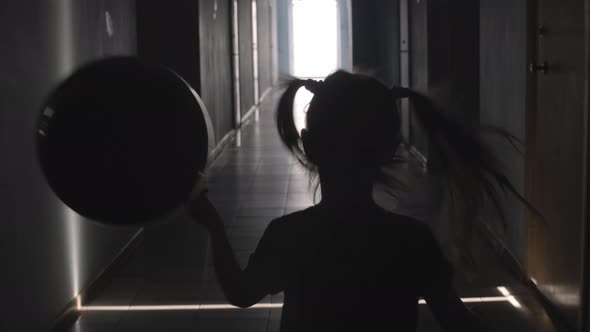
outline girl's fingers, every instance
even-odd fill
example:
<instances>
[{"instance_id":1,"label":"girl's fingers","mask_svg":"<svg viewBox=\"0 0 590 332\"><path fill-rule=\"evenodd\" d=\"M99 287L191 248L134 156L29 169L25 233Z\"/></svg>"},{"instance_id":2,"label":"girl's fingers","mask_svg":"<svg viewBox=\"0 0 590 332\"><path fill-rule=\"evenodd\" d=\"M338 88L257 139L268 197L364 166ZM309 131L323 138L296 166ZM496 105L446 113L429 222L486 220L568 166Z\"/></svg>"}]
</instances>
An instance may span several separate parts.
<instances>
[{"instance_id":1,"label":"girl's fingers","mask_svg":"<svg viewBox=\"0 0 590 332\"><path fill-rule=\"evenodd\" d=\"M193 200L197 199L206 194L208 190L208 186L207 175L205 172L199 172L199 174L198 178L193 187L193 188L190 199Z\"/></svg>"}]
</instances>

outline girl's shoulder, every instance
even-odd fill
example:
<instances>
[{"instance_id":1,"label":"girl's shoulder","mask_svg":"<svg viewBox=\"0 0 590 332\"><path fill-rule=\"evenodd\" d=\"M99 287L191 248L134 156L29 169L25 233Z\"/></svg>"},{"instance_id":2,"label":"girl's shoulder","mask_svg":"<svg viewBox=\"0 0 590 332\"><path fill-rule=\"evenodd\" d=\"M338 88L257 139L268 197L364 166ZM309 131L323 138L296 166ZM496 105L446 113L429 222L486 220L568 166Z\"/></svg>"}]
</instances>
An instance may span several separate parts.
<instances>
[{"instance_id":1,"label":"girl's shoulder","mask_svg":"<svg viewBox=\"0 0 590 332\"><path fill-rule=\"evenodd\" d=\"M307 208L297 211L289 213L277 218L273 219L269 225L269 227L273 227L275 229L283 229L288 228L301 227L307 223L313 222L314 219L318 219L315 207L312 206Z\"/></svg>"}]
</instances>

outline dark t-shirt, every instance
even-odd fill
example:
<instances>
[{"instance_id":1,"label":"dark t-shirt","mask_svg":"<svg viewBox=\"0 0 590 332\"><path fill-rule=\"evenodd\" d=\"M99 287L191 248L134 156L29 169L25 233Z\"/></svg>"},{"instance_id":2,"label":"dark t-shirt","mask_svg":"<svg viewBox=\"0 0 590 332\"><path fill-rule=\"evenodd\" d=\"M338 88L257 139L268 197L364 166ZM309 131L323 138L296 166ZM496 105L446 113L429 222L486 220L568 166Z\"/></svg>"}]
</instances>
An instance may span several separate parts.
<instances>
[{"instance_id":1,"label":"dark t-shirt","mask_svg":"<svg viewBox=\"0 0 590 332\"><path fill-rule=\"evenodd\" d=\"M377 209L355 213L335 215L327 212L319 205L272 220L245 268L245 274L257 291L266 294L273 294L283 291L285 296L280 331L415 331L417 327L419 297L423 297L440 289L450 288L452 276L452 270L428 227L416 220Z\"/></svg>"}]
</instances>

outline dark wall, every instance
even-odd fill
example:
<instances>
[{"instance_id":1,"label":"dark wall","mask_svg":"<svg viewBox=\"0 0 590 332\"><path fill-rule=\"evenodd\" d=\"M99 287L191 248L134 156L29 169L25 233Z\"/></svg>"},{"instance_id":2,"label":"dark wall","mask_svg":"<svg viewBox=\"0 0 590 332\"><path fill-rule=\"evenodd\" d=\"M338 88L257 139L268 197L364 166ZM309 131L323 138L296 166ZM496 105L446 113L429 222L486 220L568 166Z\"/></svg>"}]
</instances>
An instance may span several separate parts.
<instances>
[{"instance_id":1,"label":"dark wall","mask_svg":"<svg viewBox=\"0 0 590 332\"><path fill-rule=\"evenodd\" d=\"M427 0L421 1L409 1L409 34L410 70L410 88L420 91L427 91L429 86L429 58L428 27L428 9ZM410 112L410 133L409 137L410 143L423 153L427 155L427 148L428 144L422 129L414 116L414 112Z\"/></svg>"},{"instance_id":2,"label":"dark wall","mask_svg":"<svg viewBox=\"0 0 590 332\"><path fill-rule=\"evenodd\" d=\"M450 29L449 36L450 63L449 67L450 95L451 100L449 110L467 126L477 126L479 122L479 113L480 51L479 15L480 11L479 1L467 0L453 0L448 7L448 21Z\"/></svg>"},{"instance_id":3,"label":"dark wall","mask_svg":"<svg viewBox=\"0 0 590 332\"><path fill-rule=\"evenodd\" d=\"M269 0L271 7L271 59L272 67L271 81L273 86L277 84L278 80L279 72L279 42L278 38L279 32L278 11L279 5L278 0Z\"/></svg>"},{"instance_id":4,"label":"dark wall","mask_svg":"<svg viewBox=\"0 0 590 332\"><path fill-rule=\"evenodd\" d=\"M428 79L427 86L429 90L436 91L437 100L452 116L470 126L477 125L479 117L479 6L477 1L467 0L440 0L426 2L427 9Z\"/></svg>"},{"instance_id":5,"label":"dark wall","mask_svg":"<svg viewBox=\"0 0 590 332\"><path fill-rule=\"evenodd\" d=\"M353 70L370 74L380 79L387 85L399 84L400 78L400 60L399 37L400 30L399 11L399 1L395 0L352 0L353 57Z\"/></svg>"},{"instance_id":6,"label":"dark wall","mask_svg":"<svg viewBox=\"0 0 590 332\"><path fill-rule=\"evenodd\" d=\"M200 92L199 39L199 1L189 0L180 0L164 4L160 1L148 0L137 1L138 55L145 60L164 65L172 69L185 79L196 91Z\"/></svg>"},{"instance_id":7,"label":"dark wall","mask_svg":"<svg viewBox=\"0 0 590 332\"><path fill-rule=\"evenodd\" d=\"M257 0L258 44L258 58L260 97L272 86L272 72L273 68L272 59L272 13L271 0Z\"/></svg>"},{"instance_id":8,"label":"dark wall","mask_svg":"<svg viewBox=\"0 0 590 332\"><path fill-rule=\"evenodd\" d=\"M479 5L477 1L465 0L444 0L430 1L425 0L418 2L410 1L410 13L411 87L431 95L446 112L455 119L469 126L476 126L479 121ZM426 139L414 117L411 117L411 142L426 154L428 149Z\"/></svg>"},{"instance_id":9,"label":"dark wall","mask_svg":"<svg viewBox=\"0 0 590 332\"><path fill-rule=\"evenodd\" d=\"M291 36L290 31L291 23L291 4L289 0L275 0L276 4L277 30L277 47L278 79L281 80L283 76L291 74L292 59L291 58Z\"/></svg>"},{"instance_id":10,"label":"dark wall","mask_svg":"<svg viewBox=\"0 0 590 332\"><path fill-rule=\"evenodd\" d=\"M2 250L2 271L0 278L3 312L0 322L0 331L48 331L55 318L70 300L106 267L138 229L115 229L101 226L83 219L63 205L49 189L37 163L34 140L35 126L43 99L57 83L84 62L110 54L134 54L135 47L134 1L122 0L66 0L46 1L38 0L22 2L1 2L0 7L0 34L3 50L0 54L0 92L0 152L2 159L0 166L0 221L0 246ZM106 11L111 18L111 34L107 32Z\"/></svg>"},{"instance_id":11,"label":"dark wall","mask_svg":"<svg viewBox=\"0 0 590 332\"><path fill-rule=\"evenodd\" d=\"M126 53L135 53L136 49L136 25L134 11L134 1L128 1L106 0L102 1L84 0L74 2L75 10L74 20L75 30L75 43L77 44L76 57L77 62L82 63L92 59L99 55L109 55L120 54L122 50Z\"/></svg>"},{"instance_id":12,"label":"dark wall","mask_svg":"<svg viewBox=\"0 0 590 332\"><path fill-rule=\"evenodd\" d=\"M410 11L411 87L418 90L433 93L435 98L451 116L469 126L481 123L496 125L509 130L519 138L524 140L524 127L526 86L525 82L526 76L526 0L511 1L505 0L498 1L484 0L479 2L466 0L423 0L419 2L410 1ZM518 260L522 259L523 249L523 223L521 206L513 200L505 201L509 223L506 232L507 245ZM517 188L522 190L524 180L523 159L510 145L494 142L499 154L505 162L508 175ZM416 120L411 118L411 143L427 155L428 144L424 134Z\"/></svg>"},{"instance_id":13,"label":"dark wall","mask_svg":"<svg viewBox=\"0 0 590 332\"><path fill-rule=\"evenodd\" d=\"M482 0L480 12L481 16L481 58L480 85L481 103L481 122L498 126L507 130L524 142L525 138L526 93L526 66L527 62L526 37L527 21L526 0ZM508 223L505 237L507 245L517 260L523 262L524 248L524 231L523 210L521 204L514 200L505 201ZM495 145L499 153L504 158L508 177L522 193L524 185L524 158L509 145L498 142Z\"/></svg>"},{"instance_id":14,"label":"dark wall","mask_svg":"<svg viewBox=\"0 0 590 332\"><path fill-rule=\"evenodd\" d=\"M239 49L240 83L240 105L242 117L256 104L254 93L254 79L253 56L252 19L252 8L251 1L238 1Z\"/></svg>"},{"instance_id":15,"label":"dark wall","mask_svg":"<svg viewBox=\"0 0 590 332\"><path fill-rule=\"evenodd\" d=\"M450 83L451 77L452 50L450 45L451 35L451 19L450 14L452 10L449 8L454 2L459 0L431 0L424 3L426 7L426 35L428 47L428 56L427 60L428 80L427 85L428 89ZM443 102L447 105L450 101L450 95L441 96Z\"/></svg>"},{"instance_id":16,"label":"dark wall","mask_svg":"<svg viewBox=\"0 0 590 332\"><path fill-rule=\"evenodd\" d=\"M143 59L168 66L184 78L200 95L212 119L216 140L220 140L234 127L233 110L233 85L231 55L231 13L230 0L207 0L203 1L181 0L163 6L160 1L149 0L137 2L138 55Z\"/></svg>"},{"instance_id":17,"label":"dark wall","mask_svg":"<svg viewBox=\"0 0 590 332\"><path fill-rule=\"evenodd\" d=\"M210 114L215 130L216 140L220 140L234 128L233 103L233 87L231 33L231 12L230 1L216 0L199 1L200 18L199 23L199 37L198 45L200 49L200 74L201 96Z\"/></svg>"}]
</instances>

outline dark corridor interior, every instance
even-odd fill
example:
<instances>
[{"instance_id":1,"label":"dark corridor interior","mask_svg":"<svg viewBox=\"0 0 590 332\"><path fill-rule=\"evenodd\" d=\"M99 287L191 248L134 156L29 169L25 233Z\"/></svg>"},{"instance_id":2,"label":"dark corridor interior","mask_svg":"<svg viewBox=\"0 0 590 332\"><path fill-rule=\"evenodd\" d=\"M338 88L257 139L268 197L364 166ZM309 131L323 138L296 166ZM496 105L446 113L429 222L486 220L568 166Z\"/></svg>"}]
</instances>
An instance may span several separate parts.
<instances>
[{"instance_id":1,"label":"dark corridor interior","mask_svg":"<svg viewBox=\"0 0 590 332\"><path fill-rule=\"evenodd\" d=\"M394 91L413 91L427 97L449 119L468 132L484 132L483 141L499 159L502 171L515 189L535 209L529 209L511 194L502 193L498 202L506 221L487 209L456 217L441 187L444 161L437 152L437 141L422 120L419 105L405 95L394 103L399 110L399 154L408 161L391 169L410 188L393 198L375 184L370 193L380 208L425 225L454 269L452 285L470 315L489 331L541 332L566 331L590 332L590 298L588 290L588 127L590 43L590 0L180 0L169 2L150 0L31 0L0 3L0 73L0 151L3 156L0 166L0 240L2 254L0 331L289 331L284 306L295 297L272 291L251 306L235 305L218 274L216 236L186 214L165 216L153 223L119 227L93 220L69 207L48 182L38 154L38 122L47 112L48 96L66 79L89 63L120 55L173 71L206 116L209 149L205 175L208 198L216 209L240 270L253 262L272 221L327 202L321 187L314 188L310 172L285 145L276 112L292 76L307 64L332 63L340 70L368 75ZM342 322L365 320L356 330L376 331L374 322L390 317L393 332L400 312L384 313L378 302L361 302L344 299L349 314L373 312L380 317L342 317ZM320 82L302 81L292 114L296 125L311 128L305 121L313 105L307 105L326 76L309 75ZM417 332L450 331L426 297L417 298ZM325 288L312 291L319 300L313 317L329 314L334 301ZM516 143L486 134L503 131L509 132ZM473 233L469 246L460 241L467 224ZM343 115L330 122L329 131L346 122ZM362 242L360 232L350 237L349 245ZM312 151L311 143L301 140L304 153ZM305 61L296 57L307 42ZM361 120L349 137L360 131ZM444 279L442 275L429 275L432 280ZM309 243L299 242L302 253ZM464 264L469 256L475 264ZM321 49L333 44L336 50Z\"/></svg>"}]
</instances>

